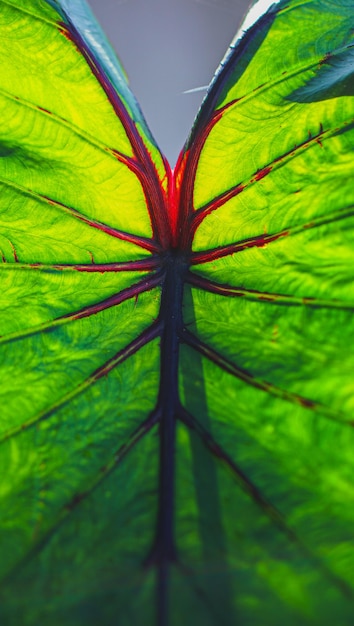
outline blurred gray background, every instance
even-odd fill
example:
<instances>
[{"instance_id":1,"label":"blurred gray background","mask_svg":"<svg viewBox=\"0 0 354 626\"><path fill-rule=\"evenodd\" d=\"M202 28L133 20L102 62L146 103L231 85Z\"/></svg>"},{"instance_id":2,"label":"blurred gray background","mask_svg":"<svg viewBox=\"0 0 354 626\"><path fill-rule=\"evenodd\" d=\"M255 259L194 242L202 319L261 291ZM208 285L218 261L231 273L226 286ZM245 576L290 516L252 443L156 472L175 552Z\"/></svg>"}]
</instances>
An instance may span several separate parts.
<instances>
[{"instance_id":1,"label":"blurred gray background","mask_svg":"<svg viewBox=\"0 0 354 626\"><path fill-rule=\"evenodd\" d=\"M90 5L116 51L128 74L131 88L138 100L151 131L159 145L173 166L186 139L205 91L185 94L184 91L208 84L247 11L251 0L89 0Z\"/></svg>"}]
</instances>

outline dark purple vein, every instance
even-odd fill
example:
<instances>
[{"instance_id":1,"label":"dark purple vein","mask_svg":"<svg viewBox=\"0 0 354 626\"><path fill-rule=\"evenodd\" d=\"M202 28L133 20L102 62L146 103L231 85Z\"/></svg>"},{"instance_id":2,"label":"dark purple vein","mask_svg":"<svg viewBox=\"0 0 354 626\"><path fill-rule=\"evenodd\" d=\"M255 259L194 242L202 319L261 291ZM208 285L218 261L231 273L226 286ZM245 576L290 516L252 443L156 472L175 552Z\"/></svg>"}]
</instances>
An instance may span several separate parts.
<instances>
[{"instance_id":1,"label":"dark purple vein","mask_svg":"<svg viewBox=\"0 0 354 626\"><path fill-rule=\"evenodd\" d=\"M297 546L310 562L316 565L328 580L332 582L343 594L350 598L353 598L353 591L344 580L340 578L328 568L318 556L312 552L288 524L286 519L280 511L264 496L259 488L249 479L245 473L216 441L210 432L205 429L200 422L181 407L178 413L178 418L191 430L195 431L198 435L203 443L215 458L226 465L233 475L237 482L245 492L261 510L279 529L289 540Z\"/></svg>"},{"instance_id":2,"label":"dark purple vein","mask_svg":"<svg viewBox=\"0 0 354 626\"><path fill-rule=\"evenodd\" d=\"M93 273L118 272L133 271L147 271L159 268L160 264L158 257L147 257L149 258L132 261L105 263L81 263L69 264L21 263L9 263L4 260L0 265L0 270L26 270L51 271L55 270L59 272L74 271Z\"/></svg>"},{"instance_id":3,"label":"dark purple vein","mask_svg":"<svg viewBox=\"0 0 354 626\"><path fill-rule=\"evenodd\" d=\"M183 280L185 269L185 260L177 254L171 253L166 259L166 273L162 290L160 311L159 318L164 327L161 336L161 349L159 394L156 409L161 416L160 423L160 461L158 495L158 509L154 540L150 553L145 562L146 566L154 565L156 569L157 579L156 591L157 595L157 620L158 626L167 626L169 610L168 604L170 569L171 563L176 561L175 528L175 449L176 409L179 403L178 373L179 369L179 336L182 325L182 314Z\"/></svg>"},{"instance_id":4,"label":"dark purple vein","mask_svg":"<svg viewBox=\"0 0 354 626\"><path fill-rule=\"evenodd\" d=\"M120 464L131 450L148 434L158 421L159 416L154 412L143 422L138 426L125 443L121 445L110 460L105 465L100 468L99 472L87 489L79 492L65 505L61 509L56 519L55 525L40 538L26 554L14 567L7 575L4 580L9 581L45 547L65 522L69 520L71 512L77 509L102 483L105 479L109 477L112 473ZM39 529L35 529L35 533L40 533Z\"/></svg>"},{"instance_id":5,"label":"dark purple vein","mask_svg":"<svg viewBox=\"0 0 354 626\"><path fill-rule=\"evenodd\" d=\"M242 297L248 300L270 303L277 305L302 306L317 308L354 309L354 301L350 302L346 302L334 299L326 299L314 297L305 297L260 291L251 289L246 289L239 286L232 286L218 283L197 275L189 271L185 281L193 286L215 294L230 297Z\"/></svg>"},{"instance_id":6,"label":"dark purple vein","mask_svg":"<svg viewBox=\"0 0 354 626\"><path fill-rule=\"evenodd\" d=\"M21 340L27 337L43 332L47 331L72 321L85 318L96 314L111 307L116 306L131 298L136 297L140 294L150 290L162 283L163 279L163 274L159 273L152 276L132 285L113 295L97 303L86 306L74 312L65 314L56 318L33 327L10 334L0 338L0 344L4 344L13 341Z\"/></svg>"},{"instance_id":7,"label":"dark purple vein","mask_svg":"<svg viewBox=\"0 0 354 626\"><path fill-rule=\"evenodd\" d=\"M228 466L242 488L262 510L265 514L283 530L289 538L293 540L297 539L294 533L288 526L285 520L281 514L262 494L259 488L256 487L243 471L232 459L216 441L213 437L211 433L207 431L197 419L186 411L184 407L181 407L178 413L178 418L191 430L196 432L204 444L216 459L218 459Z\"/></svg>"},{"instance_id":8,"label":"dark purple vein","mask_svg":"<svg viewBox=\"0 0 354 626\"><path fill-rule=\"evenodd\" d=\"M345 208L323 216L315 217L309 222L289 227L275 233L259 235L245 239L242 241L229 244L200 252L196 252L191 255L191 264L206 263L250 248L259 247L264 247L273 242L281 238L297 235L307 230L310 230L328 224L335 222L354 215L354 205Z\"/></svg>"},{"instance_id":9,"label":"dark purple vein","mask_svg":"<svg viewBox=\"0 0 354 626\"><path fill-rule=\"evenodd\" d=\"M111 358L102 365L94 370L86 379L69 392L64 395L49 407L41 411L25 422L3 434L0 438L0 444L26 430L27 430L40 423L47 420L71 402L75 398L86 390L100 379L105 376L144 346L159 336L162 330L162 326L160 322L154 322L151 326L146 329L135 339L129 344L120 350Z\"/></svg>"},{"instance_id":10,"label":"dark purple vein","mask_svg":"<svg viewBox=\"0 0 354 626\"><path fill-rule=\"evenodd\" d=\"M280 399L313 411L320 414L329 419L346 424L352 427L352 423L347 420L346 416L316 401L278 387L272 383L256 377L249 371L236 365L232 362L217 352L211 347L201 341L193 334L185 328L182 333L181 339L192 348L196 350L210 361L228 373L249 385L253 387L266 392Z\"/></svg>"},{"instance_id":11,"label":"dark purple vein","mask_svg":"<svg viewBox=\"0 0 354 626\"><path fill-rule=\"evenodd\" d=\"M76 493L68 503L64 507L65 510L71 511L75 508L97 488L104 478L108 477L127 454L130 451L134 448L136 444L140 441L149 433L153 426L159 422L160 417L158 413L155 411L149 415L147 419L138 426L127 441L119 447L110 461L101 467L95 481L91 485L87 490Z\"/></svg>"}]
</instances>

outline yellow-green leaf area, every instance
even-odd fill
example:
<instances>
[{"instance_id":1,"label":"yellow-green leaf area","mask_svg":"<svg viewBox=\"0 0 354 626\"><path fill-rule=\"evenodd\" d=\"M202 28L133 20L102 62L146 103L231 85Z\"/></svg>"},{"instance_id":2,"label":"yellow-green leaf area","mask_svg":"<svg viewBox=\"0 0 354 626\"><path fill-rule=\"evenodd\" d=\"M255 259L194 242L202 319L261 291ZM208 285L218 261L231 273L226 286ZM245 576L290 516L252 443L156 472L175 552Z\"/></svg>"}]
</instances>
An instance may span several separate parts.
<instances>
[{"instance_id":1,"label":"yellow-green leaf area","mask_svg":"<svg viewBox=\"0 0 354 626\"><path fill-rule=\"evenodd\" d=\"M353 274L353 256L354 216L347 216L344 212L343 219L339 213L338 219L307 229L302 227L291 230L286 234L261 246L257 246L257 241L247 249L195 266L195 272L220 284L250 290L249 297L257 299L257 294L252 294L252 290L257 291L259 296L290 296L289 305L292 297L296 299L318 298L321 306L321 300L326 300L334 307L342 305L347 308L353 307L354 301Z\"/></svg>"},{"instance_id":2,"label":"yellow-green leaf area","mask_svg":"<svg viewBox=\"0 0 354 626\"><path fill-rule=\"evenodd\" d=\"M242 297L230 297L213 294L200 290L193 290L195 323L190 311L186 311L186 325L204 343L235 367L235 375L243 378L250 387L260 386L271 395L288 400L292 404L308 405L310 409L327 414L329 419L351 422L354 406L352 373L354 365L354 358L350 348L354 335L353 309L338 308L314 302L305 304L299 301L278 302L276 297L267 301L261 298L250 300L245 293Z\"/></svg>"},{"instance_id":3,"label":"yellow-green leaf area","mask_svg":"<svg viewBox=\"0 0 354 626\"><path fill-rule=\"evenodd\" d=\"M280 602L282 616L290 615L294 623L321 623L319 616L323 610L322 596L326 594L327 610L334 615L340 605L343 624L347 623L351 602L339 600L343 592L350 597L347 585L352 586L350 570L353 566L354 552L345 539L350 535L353 522L352 508L347 505L353 498L351 485L353 430L351 426L334 422L320 412L316 412L256 387L225 371L187 347L182 348L182 364L193 364L194 377L189 382L189 395L183 396L182 402L188 409L192 390L193 404L208 408L193 415L209 435L204 442L204 452L213 437L223 452L212 456L210 472L214 472L214 494L211 493L211 477L206 485L196 460L192 458L188 473L185 460L181 473L199 491L199 502L204 492L204 502L217 497L220 508L213 507L211 511L221 510L221 527L226 543L224 558L229 567L215 572L215 582L224 590L228 583L232 589L231 598L245 619L249 613L257 623L262 623L261 611L267 606L270 611ZM200 515L193 521L195 532L202 536L201 528L208 530L208 515ZM212 571L212 557L210 556L210 570L201 565L201 578L207 587ZM203 446L195 445L193 454L202 458ZM222 516L223 498L229 487L230 494L225 501L225 517ZM205 544L205 549L211 556L216 544ZM286 577L286 586L282 584L281 575ZM256 597L265 599L257 606ZM230 509L236 507L234 515L230 517ZM338 548L338 536L344 540ZM236 499L237 484L241 488ZM339 557L331 556L333 549Z\"/></svg>"},{"instance_id":4,"label":"yellow-green leaf area","mask_svg":"<svg viewBox=\"0 0 354 626\"><path fill-rule=\"evenodd\" d=\"M0 324L2 337L0 341L6 341L9 335L22 332L41 325L47 325L47 329L51 328L52 323L63 316L72 315L90 307L99 306L103 301L116 295L148 277L145 272L88 272L67 268L61 271L50 268L41 270L33 267L22 267L17 264L2 264L0 268L1 283L0 304ZM155 301L156 293L151 298Z\"/></svg>"},{"instance_id":5,"label":"yellow-green leaf area","mask_svg":"<svg viewBox=\"0 0 354 626\"><path fill-rule=\"evenodd\" d=\"M0 133L0 148L4 158L0 159L0 181L11 189L14 195L27 193L38 202L44 202L48 199L56 202L57 210L76 211L85 217L100 221L110 226L139 235L151 237L151 226L146 207L145 197L138 178L127 166L120 162L112 151L74 132L66 125L59 124L49 113L34 110L25 106L17 101L13 102L0 94L0 107L3 123Z\"/></svg>"},{"instance_id":6,"label":"yellow-green leaf area","mask_svg":"<svg viewBox=\"0 0 354 626\"><path fill-rule=\"evenodd\" d=\"M345 97L323 104L302 105L302 110L291 115L289 106L276 115L276 120L266 119L258 120L262 130L256 133L250 129L251 139L247 135L247 124L240 120L231 128L244 128L244 135L236 138L233 131L223 128L226 137L230 137L230 148L225 154L223 160L225 167L221 176L213 178L214 183L206 186L206 176L211 176L211 171L203 170L203 154L209 167L213 159L207 143L201 158L195 188L197 194L201 191L204 203L212 202L214 195L226 194L230 191L233 196L207 215L197 230L193 246L195 250L207 249L214 246L223 245L252 236L277 232L297 223L304 223L312 219L354 204L353 187L350 182L354 172L351 154L354 131L349 123L354 116L354 98ZM221 132L220 128L220 141L215 143L210 135L210 146L215 146L220 160ZM231 145L237 145L237 163ZM335 126L330 120L331 116L335 121ZM252 125L258 122L254 119Z\"/></svg>"},{"instance_id":7,"label":"yellow-green leaf area","mask_svg":"<svg viewBox=\"0 0 354 626\"><path fill-rule=\"evenodd\" d=\"M350 602L341 598L340 584L332 581L326 571L317 568L316 551L309 550L301 535L298 540L287 535L285 527L282 531L273 519L265 501L264 509L253 499L249 486L242 479L242 470L247 469L248 476L267 493L284 499L285 491L296 484L297 498L289 492L287 504L289 511L302 503L303 528L312 515L306 504L307 494L303 482L293 475L295 463L288 462L290 467L276 466L276 454L272 457L247 433L247 422L251 422L253 413L236 427L237 437L230 437L231 428L235 429L235 422L231 425L224 411L223 388L216 395L223 418L210 408L209 414L215 430L228 451L236 469L240 470L240 477L221 458L211 457L192 431L183 434L190 438L190 446L182 445L182 434L179 432L179 458L177 479L179 511L178 520L181 553L185 562L192 560L195 564L194 569L184 573L183 565L175 570L171 591L177 608L171 623L175 626L188 609L193 611L194 619L210 624L228 624L231 616L237 615L245 623L276 623L279 613L293 625L319 623L319 619L327 619L320 596L325 592L328 600L327 612L334 617L340 603L340 618L346 620L350 612ZM198 511L186 516L184 502L190 492L198 503ZM206 604L202 599L208 592L212 584L213 594ZM204 389L208 392L213 374L206 378ZM262 474L256 467L260 460L264 461ZM200 561L196 555L196 546L200 541ZM188 539L192 532L195 540L192 548ZM319 497L317 504L319 510L324 504ZM296 524L289 514L289 527ZM350 529L348 518L342 528ZM195 388L196 396L202 399L202 394ZM334 537L326 536L329 545ZM184 355L195 362L191 354ZM250 443L255 456L251 456ZM209 371L206 365L204 376ZM270 482L273 477L273 490ZM325 536L320 541L325 542Z\"/></svg>"},{"instance_id":8,"label":"yellow-green leaf area","mask_svg":"<svg viewBox=\"0 0 354 626\"><path fill-rule=\"evenodd\" d=\"M332 165L336 162L336 180L341 176L346 183L353 174L351 154L352 138L352 122L354 118L354 99L348 87L343 86L340 79L344 71L331 74L331 84L328 75L338 56L343 66L349 64L353 37L347 8L340 3L338 10L322 33L326 10L318 11L318 2L306 5L304 28L294 28L293 20L298 20L298 13L291 8L279 9L269 33L265 31L258 49L255 43L254 57L241 63L242 72L237 64L227 77L225 90L228 97L221 103L225 108L221 118L212 128L201 151L194 188L194 209L208 208L217 197L218 208L210 213L199 227L193 245L196 250L226 243L225 234L233 230L233 223L239 229L243 227L242 210L247 206L250 221L258 210L261 218L265 202L270 212L283 195L301 191L316 180L316 184L325 187L332 174ZM317 93L302 95L301 89L313 82L317 85ZM320 16L314 27L308 13L314 10ZM313 204L311 198L304 198L304 209ZM351 196L343 191L343 200L351 203ZM290 30L292 45L287 44ZM278 55L279 48L284 49L284 54ZM321 82L328 87L321 91ZM242 92L243 84L249 86ZM319 147L323 148L322 153L317 152ZM227 222L228 228L220 228ZM232 87L237 76L239 81Z\"/></svg>"},{"instance_id":9,"label":"yellow-green leaf area","mask_svg":"<svg viewBox=\"0 0 354 626\"><path fill-rule=\"evenodd\" d=\"M59 126L66 124L72 128L72 132L83 133L92 136L104 146L108 146L132 156L132 149L123 127L106 95L83 57L74 44L65 37L59 26L60 16L45 2L12 4L0 1L0 25L2 36L0 51L0 77L2 93L17 98L23 106L32 105L36 110L40 107L53 113Z\"/></svg>"},{"instance_id":10,"label":"yellow-green leaf area","mask_svg":"<svg viewBox=\"0 0 354 626\"><path fill-rule=\"evenodd\" d=\"M52 265L56 263L63 264L73 264L114 263L139 259L149 257L149 252L136 244L109 233L109 227L99 221L95 221L76 211L18 186L10 186L8 182L0 184L1 195L3 202L0 211L0 255L3 263L14 264L15 260L26 264L37 263Z\"/></svg>"}]
</instances>

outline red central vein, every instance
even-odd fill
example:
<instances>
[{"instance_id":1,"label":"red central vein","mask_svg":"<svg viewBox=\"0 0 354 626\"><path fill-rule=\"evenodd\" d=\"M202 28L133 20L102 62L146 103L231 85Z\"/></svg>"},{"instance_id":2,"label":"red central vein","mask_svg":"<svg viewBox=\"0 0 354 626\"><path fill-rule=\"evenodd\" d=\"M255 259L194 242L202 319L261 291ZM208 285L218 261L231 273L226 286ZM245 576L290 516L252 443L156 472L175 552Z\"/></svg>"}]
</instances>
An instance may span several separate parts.
<instances>
[{"instance_id":1,"label":"red central vein","mask_svg":"<svg viewBox=\"0 0 354 626\"><path fill-rule=\"evenodd\" d=\"M183 250L190 249L194 233L190 226L191 217L194 213L193 196L196 173L201 152L212 129L228 109L232 108L241 98L235 98L220 108L216 108L221 94L226 86L230 72L232 72L237 59L241 58L243 54L247 55L246 50L250 50L249 54L253 55L255 46L256 50L260 44L257 36L264 27L264 37L278 12L270 9L252 26L238 43L231 54L233 61L229 60L222 70L218 72L214 79L206 101L201 109L187 142L185 150L178 163L176 170L185 171L188 164L188 176L183 176L180 190L181 206L179 229L182 234L181 241Z\"/></svg>"},{"instance_id":2,"label":"red central vein","mask_svg":"<svg viewBox=\"0 0 354 626\"><path fill-rule=\"evenodd\" d=\"M259 389L312 410L323 410L322 405L278 388L268 382L256 379L250 372L236 366L182 327L182 311L184 271L172 257L170 266L164 271L127 288L100 302L57 318L56 322L67 319L74 320L90 316L159 285L162 289L159 319L131 343L94 371L78 389L78 393L108 374L115 367L154 338L161 337L160 386L157 407L148 419L149 429L153 423L160 422L160 466L159 507L155 539L151 557L158 570L158 597L159 623L165 625L168 611L167 586L170 565L176 558L174 531L174 455L176 419L180 419L190 428L195 428L207 448L229 466L245 490L280 527L294 540L293 534L274 507L268 502L242 471L221 448L208 432L183 410L178 408L179 398L178 373L179 363L179 342L183 341L230 374ZM60 25L65 34L77 47L86 60L93 74L100 83L121 122L132 147L134 158L127 157L118 151L111 150L118 160L134 172L139 180L145 196L154 236L153 240L120 231L85 217L77 211L46 198L47 201L65 209L78 219L114 237L131 242L151 252L169 250L170 246L189 252L195 230L206 216L252 184L268 175L276 166L280 167L298 151L305 149L322 134L323 130L315 137L311 137L299 146L275 159L264 168L254 173L248 181L234 186L197 211L193 208L193 193L197 168L202 149L213 127L235 101L216 111L202 129L190 150L184 154L183 173L188 163L188 175L182 175L179 198L171 191L168 204L155 166L148 150L141 140L137 127L105 73L69 19L68 25ZM192 254L192 264L200 263L252 247L261 247L280 238L313 226L307 225L267 235L262 235L208 251ZM125 271L156 268L158 264L150 259L133 262L105 264L74 264L69 268L85 272ZM71 510L88 494L90 490L76 494L66 507ZM145 424L137 428L135 442L147 432ZM51 267L58 270L68 269L67 265L58 264ZM44 419L58 409L57 405L40 418ZM210 290L220 294L220 287L213 283ZM193 285L198 284L198 277L188 280ZM228 295L242 295L233 291L229 287ZM123 447L123 454L131 448L130 444ZM40 264L32 264L33 269L40 269ZM113 468L103 469L104 476ZM121 447L116 458L122 458Z\"/></svg>"},{"instance_id":3,"label":"red central vein","mask_svg":"<svg viewBox=\"0 0 354 626\"><path fill-rule=\"evenodd\" d=\"M154 237L166 248L170 242L170 231L167 211L162 209L166 207L166 201L156 168L146 147L142 141L134 121L130 116L117 92L114 88L99 62L94 56L77 30L66 14L66 23L59 23L60 31L74 44L85 59L93 74L100 84L113 108L124 129L140 167L136 168L135 172L140 181L144 193L151 222Z\"/></svg>"},{"instance_id":4,"label":"red central vein","mask_svg":"<svg viewBox=\"0 0 354 626\"><path fill-rule=\"evenodd\" d=\"M178 201L179 209L177 226L177 230L180 234L180 244L182 249L188 249L191 245L192 233L189 225L191 217L194 213L193 196L193 191L195 182L196 172L201 152L204 146L206 140L212 129L221 118L224 112L232 104L230 103L224 107L213 112L212 116L198 134L194 141L186 152L182 152L175 168L176 189L178 192ZM188 168L188 175L184 174Z\"/></svg>"}]
</instances>

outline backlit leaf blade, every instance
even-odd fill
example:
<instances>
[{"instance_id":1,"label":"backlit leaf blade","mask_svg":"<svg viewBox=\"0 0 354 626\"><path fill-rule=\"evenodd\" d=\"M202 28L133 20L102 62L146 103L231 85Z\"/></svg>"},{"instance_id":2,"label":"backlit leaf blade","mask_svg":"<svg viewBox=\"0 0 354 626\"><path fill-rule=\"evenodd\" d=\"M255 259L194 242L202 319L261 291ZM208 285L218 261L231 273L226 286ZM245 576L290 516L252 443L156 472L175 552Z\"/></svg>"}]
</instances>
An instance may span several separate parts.
<instances>
[{"instance_id":1,"label":"backlit leaf blade","mask_svg":"<svg viewBox=\"0 0 354 626\"><path fill-rule=\"evenodd\" d=\"M15 4L1 2L2 30L5 43L2 50L1 101L3 126L1 139L3 156L0 179L5 192L15 197L14 202L25 203L25 210L33 213L35 207L29 205L29 199L36 204L45 224L53 214L53 205L57 210L59 219L74 218L99 228L104 215L105 226L132 234L133 243L138 243L136 236L151 237L151 223L146 205L146 197L154 198L153 187L158 183L158 176L148 150L143 145L121 97L109 83L96 58L87 50L79 32L70 21L66 22L44 2L26 2ZM132 246L127 243L115 251L114 258L130 259L134 254ZM161 179L167 175L161 168L161 157L158 157ZM61 234L69 240L69 230L74 224ZM21 240L12 242L17 253L17 245L21 247ZM63 250L65 261L70 262L67 253ZM149 169L150 179L142 169ZM97 251L99 256L95 261L99 262L103 255ZM85 235L77 232L78 239ZM52 60L48 69L48 57ZM28 241L22 247L28 249ZM36 262L41 260L36 253Z\"/></svg>"},{"instance_id":2,"label":"backlit leaf blade","mask_svg":"<svg viewBox=\"0 0 354 626\"><path fill-rule=\"evenodd\" d=\"M218 75L196 123L186 148L194 158L200 153L194 188L193 208L197 213L193 249L197 251L238 242L253 237L279 234L296 226L311 227L311 220L320 218L335 219L336 209L350 210L353 200L353 190L350 184L352 133L352 99L337 93L335 76L340 81L334 69L336 60L345 53L349 66L353 44L353 16L351 4L340 3L336 12L330 4L310 2L304 16L296 2L289 5L282 3L273 4L266 15L253 27L230 54L225 69ZM323 83L327 91L321 100L311 101L310 97L300 96L316 81ZM326 188L325 199L317 194L318 185ZM353 80L347 68L346 77L348 91ZM333 98L330 92L328 74L333 75ZM284 42L291 32L291 44L286 48ZM233 153L237 144L237 160ZM340 205L344 197L347 205ZM223 229L225 223L233 225Z\"/></svg>"},{"instance_id":3,"label":"backlit leaf blade","mask_svg":"<svg viewBox=\"0 0 354 626\"><path fill-rule=\"evenodd\" d=\"M34 46L36 91L11 98L2 142L4 157L4 236L5 332L1 340L5 409L0 461L6 480L2 485L2 563L5 575L0 613L8 626L45 624L157 624L161 626L255 624L351 624L353 602L352 487L352 311L350 146L353 142L347 115L354 117L346 55L352 35L350 4L292 2L275 4L238 46L238 69L233 71L232 55L211 89L177 169L178 206L169 175L129 92L105 42L101 53L87 31L87 11L83 3L25 1L17 5L1 2L4 30L25 57L34 31L40 33ZM45 112L58 103L47 86L58 75L42 56L43 45L57 45L57 53L74 73L77 103L67 98L62 83L53 85L62 96L53 116ZM297 76L280 81L286 92L257 88L280 61ZM330 56L320 63L323 39L339 52L339 80L323 69ZM326 137L304 134L304 118L321 133L313 103L330 128ZM7 73L30 90L22 61L12 67ZM302 77L304 51L312 61L314 48L316 73ZM17 110L29 98L21 136ZM17 24L21 21L22 37L14 37L8 23ZM282 110L283 131L274 132L274 121ZM246 124L249 143L238 139ZM288 45L294 27L298 39ZM228 106L238 96L243 105ZM53 37L43 35L48 23ZM312 175L315 164L322 181ZM45 91L47 102L36 98Z\"/></svg>"},{"instance_id":4,"label":"backlit leaf blade","mask_svg":"<svg viewBox=\"0 0 354 626\"><path fill-rule=\"evenodd\" d=\"M0 2L1 47L1 229L1 435L1 569L2 587L1 618L4 623L36 623L40 620L82 620L88 609L80 608L97 583L99 564L94 542L101 543L102 569L101 585L109 595L114 577L128 576L130 589L141 576L141 560L152 540L156 510L157 441L155 408L159 376L158 318L161 280L155 257L161 246L161 228L154 217L151 200L163 203L167 177L162 159L147 132L134 100L122 78L112 87L100 65L100 58L87 50L81 36L80 9L87 10L82 2L71 3L71 18L42 2L27 1L15 3ZM129 456L131 464L122 475L117 499L110 489L110 476L123 459ZM119 520L104 514L103 501L111 509L111 495L120 512ZM132 521L137 497L139 503L135 526ZM141 499L134 486L139 475ZM102 522L97 526L98 505ZM112 564L109 559L112 550L116 555ZM91 565L82 556L91 555ZM78 552L77 532L82 546ZM144 449L148 458L139 456Z\"/></svg>"},{"instance_id":5,"label":"backlit leaf blade","mask_svg":"<svg viewBox=\"0 0 354 626\"><path fill-rule=\"evenodd\" d=\"M275 3L230 51L207 96L178 165L182 211L180 217L185 239L193 246L189 297L194 306L185 312L185 343L181 355L182 372L195 363L193 380L182 376L188 421L220 464L230 469L258 510L248 520L246 503L239 506L230 524L236 535L240 516L247 531L235 544L226 516L221 518L224 536L215 565L225 553L224 586L229 581L241 623L277 623L276 612L292 623L329 623L338 610L343 623L350 621L354 558L351 542L352 515L353 383L353 221L354 199L353 177L354 113L352 58L353 34L353 3ZM227 498L229 515L232 508L224 480L218 479L214 494L220 503ZM266 518L273 521L272 539L266 539ZM208 595L207 575L200 587ZM224 617L226 623L236 623L237 618ZM242 545L248 545L243 558Z\"/></svg>"}]
</instances>

